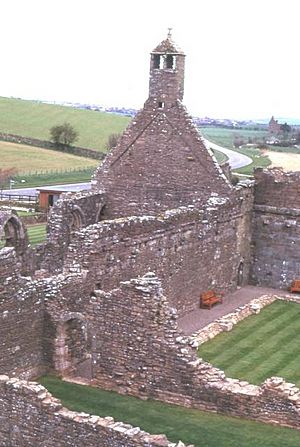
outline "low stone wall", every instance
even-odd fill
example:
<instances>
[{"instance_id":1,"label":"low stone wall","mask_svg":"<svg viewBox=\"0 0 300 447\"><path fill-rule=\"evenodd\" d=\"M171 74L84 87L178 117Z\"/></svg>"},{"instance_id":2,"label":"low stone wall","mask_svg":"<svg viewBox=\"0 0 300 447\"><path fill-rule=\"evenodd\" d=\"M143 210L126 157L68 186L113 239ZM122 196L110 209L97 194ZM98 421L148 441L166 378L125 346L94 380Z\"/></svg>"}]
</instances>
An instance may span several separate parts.
<instances>
[{"instance_id":1,"label":"low stone wall","mask_svg":"<svg viewBox=\"0 0 300 447\"><path fill-rule=\"evenodd\" d=\"M264 296L254 299L248 303L239 307L235 311L221 317L216 320L195 333L190 337L190 342L191 346L198 348L199 346L207 341L212 339L219 334L223 332L227 332L233 329L234 326L241 321L250 316L259 313L261 309L280 298L276 296L264 295Z\"/></svg>"},{"instance_id":2,"label":"low stone wall","mask_svg":"<svg viewBox=\"0 0 300 447\"><path fill-rule=\"evenodd\" d=\"M0 446L9 447L91 447L189 447L181 442L175 443L168 441L165 435L151 435L136 427L116 421L110 417L103 418L83 413L77 413L63 408L61 402L53 397L44 387L36 383L22 381L17 379L10 379L6 376L0 376Z\"/></svg>"},{"instance_id":3,"label":"low stone wall","mask_svg":"<svg viewBox=\"0 0 300 447\"><path fill-rule=\"evenodd\" d=\"M20 136L20 135L0 133L0 140L14 143L27 145L37 147L41 147L45 149L49 149L51 150L64 152L83 157L93 158L94 159L101 160L105 158L106 154L102 152L98 152L98 151L80 147L74 146L63 145L63 144L58 145L46 140L42 140L34 138Z\"/></svg>"}]
</instances>

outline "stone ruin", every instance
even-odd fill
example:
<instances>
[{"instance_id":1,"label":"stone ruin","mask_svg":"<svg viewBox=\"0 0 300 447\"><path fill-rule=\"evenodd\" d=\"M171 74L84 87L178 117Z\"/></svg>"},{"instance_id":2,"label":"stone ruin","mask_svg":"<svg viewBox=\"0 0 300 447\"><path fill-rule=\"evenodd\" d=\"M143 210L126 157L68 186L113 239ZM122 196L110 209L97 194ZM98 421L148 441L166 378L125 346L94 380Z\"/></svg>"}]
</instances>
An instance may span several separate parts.
<instances>
[{"instance_id":1,"label":"stone ruin","mask_svg":"<svg viewBox=\"0 0 300 447\"><path fill-rule=\"evenodd\" d=\"M247 284L285 289L299 273L300 264L297 250L300 245L300 173L286 174L279 170L257 170L254 181L244 181L233 188L182 105L185 56L169 36L151 52L149 96L144 106L125 131L119 142L95 172L91 192L65 193L53 207L48 222L47 241L36 248L30 248L23 223L12 212L0 211L0 391L0 446L75 445L97 446L175 446L164 437L156 437L112 420L69 412L41 386L28 381L47 373L82 380L95 386L145 398L152 398L180 405L296 427L300 424L300 405L297 388L288 394L279 379L269 379L260 388L226 378L223 372L197 358L195 346L178 326L177 319L199 307L199 293L210 288L228 293Z\"/></svg>"}]
</instances>

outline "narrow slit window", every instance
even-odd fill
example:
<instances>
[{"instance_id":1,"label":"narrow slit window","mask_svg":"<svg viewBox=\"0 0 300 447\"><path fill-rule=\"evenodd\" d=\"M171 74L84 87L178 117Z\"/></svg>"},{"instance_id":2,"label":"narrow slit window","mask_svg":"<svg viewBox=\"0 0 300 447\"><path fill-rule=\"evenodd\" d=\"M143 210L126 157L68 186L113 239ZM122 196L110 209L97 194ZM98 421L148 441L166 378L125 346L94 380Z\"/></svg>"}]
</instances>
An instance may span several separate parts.
<instances>
[{"instance_id":1,"label":"narrow slit window","mask_svg":"<svg viewBox=\"0 0 300 447\"><path fill-rule=\"evenodd\" d=\"M159 102L158 105L159 108L164 108L165 104L164 102Z\"/></svg>"}]
</instances>

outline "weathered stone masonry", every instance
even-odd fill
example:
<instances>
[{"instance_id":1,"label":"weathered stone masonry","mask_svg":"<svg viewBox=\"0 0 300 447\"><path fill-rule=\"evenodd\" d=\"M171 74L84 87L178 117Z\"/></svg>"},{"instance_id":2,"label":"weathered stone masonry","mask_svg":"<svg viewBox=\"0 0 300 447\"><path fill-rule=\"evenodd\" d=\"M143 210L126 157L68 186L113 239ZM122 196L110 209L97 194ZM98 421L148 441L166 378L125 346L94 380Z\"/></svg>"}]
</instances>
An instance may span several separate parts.
<instances>
[{"instance_id":1,"label":"weathered stone masonry","mask_svg":"<svg viewBox=\"0 0 300 447\"><path fill-rule=\"evenodd\" d=\"M255 177L256 178L254 211L253 232L252 238L253 244L253 258L251 278L252 283L263 286L268 286L286 289L294 279L298 278L300 274L300 261L299 257L300 247L300 175L298 172L294 173L285 173L279 169L271 170L257 170Z\"/></svg>"},{"instance_id":2,"label":"weathered stone masonry","mask_svg":"<svg viewBox=\"0 0 300 447\"><path fill-rule=\"evenodd\" d=\"M34 378L46 372L53 372L63 376L82 378L97 386L143 397L149 397L187 406L296 427L300 426L299 389L278 379L269 379L259 387L225 377L224 373L197 358L196 349L177 327L177 318L199 306L199 293L210 288L229 292L249 282L283 288L300 273L299 253L300 179L299 174L284 174L280 171L257 171L254 195L253 184L248 182L232 187L203 141L182 104L184 77L184 55L169 37L151 52L149 98L124 133L119 143L95 173L92 192L63 195L53 208L48 223L47 243L35 249L29 248L25 227L13 213L0 212L0 233L5 245L0 251L0 372L16 379L0 378L0 446L77 446L84 444L88 446L172 446L165 438L157 438L109 420L74 414L65 410L43 388L18 380Z\"/></svg>"}]
</instances>

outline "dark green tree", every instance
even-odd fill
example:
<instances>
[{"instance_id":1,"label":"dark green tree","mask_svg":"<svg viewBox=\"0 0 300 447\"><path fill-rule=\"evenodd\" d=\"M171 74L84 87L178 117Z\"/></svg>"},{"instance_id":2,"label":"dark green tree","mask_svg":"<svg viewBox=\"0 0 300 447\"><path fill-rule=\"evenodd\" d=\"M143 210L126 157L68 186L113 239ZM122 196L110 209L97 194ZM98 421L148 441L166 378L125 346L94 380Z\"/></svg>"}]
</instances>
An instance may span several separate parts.
<instances>
[{"instance_id":1,"label":"dark green tree","mask_svg":"<svg viewBox=\"0 0 300 447\"><path fill-rule=\"evenodd\" d=\"M286 122L280 126L281 131L286 135L290 133L292 129L290 125L289 126Z\"/></svg>"},{"instance_id":2,"label":"dark green tree","mask_svg":"<svg viewBox=\"0 0 300 447\"><path fill-rule=\"evenodd\" d=\"M107 150L111 150L112 148L116 147L117 144L120 138L121 134L119 133L113 133L109 135L108 140L106 144L106 146Z\"/></svg>"},{"instance_id":3,"label":"dark green tree","mask_svg":"<svg viewBox=\"0 0 300 447\"><path fill-rule=\"evenodd\" d=\"M61 125L53 126L50 130L51 140L56 144L70 145L75 142L78 138L78 133L73 127L70 123L65 122Z\"/></svg>"}]
</instances>

